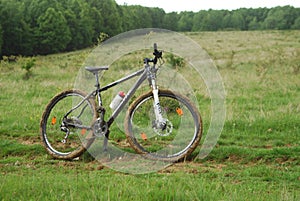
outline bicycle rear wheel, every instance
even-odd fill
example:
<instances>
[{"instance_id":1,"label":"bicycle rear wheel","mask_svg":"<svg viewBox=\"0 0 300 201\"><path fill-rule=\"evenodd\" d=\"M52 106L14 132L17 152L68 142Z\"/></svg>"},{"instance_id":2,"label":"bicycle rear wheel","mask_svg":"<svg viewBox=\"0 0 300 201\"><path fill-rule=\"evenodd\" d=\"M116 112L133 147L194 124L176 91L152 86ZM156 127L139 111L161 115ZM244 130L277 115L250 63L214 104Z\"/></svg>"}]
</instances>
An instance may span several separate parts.
<instances>
[{"instance_id":1,"label":"bicycle rear wheel","mask_svg":"<svg viewBox=\"0 0 300 201\"><path fill-rule=\"evenodd\" d=\"M126 113L125 122L125 130L128 141L135 151L143 155L147 158L171 162L175 162L191 154L196 148L200 141L202 134L202 122L200 114L194 105L185 97L167 90L159 90L159 98L163 116L166 121L166 126L161 130L154 127L155 117L153 106L154 101L152 92L149 92L137 98L131 105Z\"/></svg>"},{"instance_id":2,"label":"bicycle rear wheel","mask_svg":"<svg viewBox=\"0 0 300 201\"><path fill-rule=\"evenodd\" d=\"M58 159L72 159L81 155L90 145L94 140L91 128L91 124L96 120L97 116L95 102L93 99L84 100L86 94L78 90L67 90L55 96L47 106L43 114L40 125L40 135L44 146L49 154ZM66 114L83 100L85 101L79 107L75 109L66 116Z\"/></svg>"}]
</instances>

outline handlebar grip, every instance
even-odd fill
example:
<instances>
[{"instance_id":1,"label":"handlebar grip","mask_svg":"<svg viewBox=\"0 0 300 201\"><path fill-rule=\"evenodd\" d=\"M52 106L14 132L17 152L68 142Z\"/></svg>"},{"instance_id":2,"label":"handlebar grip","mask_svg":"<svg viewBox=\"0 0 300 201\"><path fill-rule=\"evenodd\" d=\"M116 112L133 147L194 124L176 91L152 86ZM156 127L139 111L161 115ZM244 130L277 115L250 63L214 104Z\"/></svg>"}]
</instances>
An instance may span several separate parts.
<instances>
[{"instance_id":1,"label":"handlebar grip","mask_svg":"<svg viewBox=\"0 0 300 201\"><path fill-rule=\"evenodd\" d=\"M156 64L158 59L162 58L162 51L158 51L157 49L157 45L158 44L154 43L154 50L153 54L155 57L153 61L154 64Z\"/></svg>"},{"instance_id":2,"label":"handlebar grip","mask_svg":"<svg viewBox=\"0 0 300 201\"><path fill-rule=\"evenodd\" d=\"M154 43L154 48L155 52L157 49L157 45L158 44Z\"/></svg>"}]
</instances>

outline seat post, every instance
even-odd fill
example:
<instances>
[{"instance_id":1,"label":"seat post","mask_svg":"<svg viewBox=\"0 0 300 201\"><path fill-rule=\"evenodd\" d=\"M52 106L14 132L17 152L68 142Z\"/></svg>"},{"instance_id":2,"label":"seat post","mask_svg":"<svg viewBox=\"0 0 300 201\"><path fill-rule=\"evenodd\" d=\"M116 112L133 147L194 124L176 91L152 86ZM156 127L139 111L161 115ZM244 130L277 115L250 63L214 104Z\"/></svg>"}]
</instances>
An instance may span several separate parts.
<instances>
[{"instance_id":1,"label":"seat post","mask_svg":"<svg viewBox=\"0 0 300 201\"><path fill-rule=\"evenodd\" d=\"M98 72L96 72L94 73L96 81L95 87L97 88L98 91L100 89L100 85Z\"/></svg>"},{"instance_id":2,"label":"seat post","mask_svg":"<svg viewBox=\"0 0 300 201\"><path fill-rule=\"evenodd\" d=\"M100 85L98 72L94 72L93 74L95 75L96 83L95 85L96 89L96 94L95 94L97 98L98 102L98 105L100 109L102 106L102 100L100 92Z\"/></svg>"},{"instance_id":3,"label":"seat post","mask_svg":"<svg viewBox=\"0 0 300 201\"><path fill-rule=\"evenodd\" d=\"M96 84L95 86L97 89L98 90L100 89L99 74L100 71L104 70L108 70L108 66L87 66L89 67L85 67L85 71L86 70L94 74L96 80Z\"/></svg>"}]
</instances>

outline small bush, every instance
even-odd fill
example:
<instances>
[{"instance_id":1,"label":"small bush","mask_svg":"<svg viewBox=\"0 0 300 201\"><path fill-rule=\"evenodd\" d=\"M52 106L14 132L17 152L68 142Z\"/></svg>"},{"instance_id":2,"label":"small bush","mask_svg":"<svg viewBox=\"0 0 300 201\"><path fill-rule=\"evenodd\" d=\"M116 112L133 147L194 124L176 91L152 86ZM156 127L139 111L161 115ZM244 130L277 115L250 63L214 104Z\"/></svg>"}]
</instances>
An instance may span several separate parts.
<instances>
[{"instance_id":1,"label":"small bush","mask_svg":"<svg viewBox=\"0 0 300 201\"><path fill-rule=\"evenodd\" d=\"M173 68L184 67L185 63L183 58L176 56L172 54L169 54L165 56L167 60L167 64L168 62Z\"/></svg>"},{"instance_id":2,"label":"small bush","mask_svg":"<svg viewBox=\"0 0 300 201\"><path fill-rule=\"evenodd\" d=\"M109 35L105 33L101 32L98 37L97 41L97 45L99 45L103 42L109 38Z\"/></svg>"},{"instance_id":3,"label":"small bush","mask_svg":"<svg viewBox=\"0 0 300 201\"><path fill-rule=\"evenodd\" d=\"M23 78L26 80L28 80L32 75L32 70L31 72L32 67L36 66L35 65L35 62L36 60L32 58L28 58L30 59L26 59L24 64L22 65L22 69L25 69L26 71L26 72Z\"/></svg>"}]
</instances>

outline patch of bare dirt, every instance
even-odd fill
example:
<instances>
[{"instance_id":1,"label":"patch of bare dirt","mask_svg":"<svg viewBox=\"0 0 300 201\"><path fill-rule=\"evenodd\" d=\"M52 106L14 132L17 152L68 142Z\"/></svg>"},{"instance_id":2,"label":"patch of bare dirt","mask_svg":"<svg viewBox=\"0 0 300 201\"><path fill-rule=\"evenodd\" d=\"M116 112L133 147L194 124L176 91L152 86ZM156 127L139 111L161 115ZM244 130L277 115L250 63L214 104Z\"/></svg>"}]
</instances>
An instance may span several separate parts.
<instances>
[{"instance_id":1,"label":"patch of bare dirt","mask_svg":"<svg viewBox=\"0 0 300 201\"><path fill-rule=\"evenodd\" d=\"M20 138L17 140L20 144L27 145L34 145L38 144L42 145L41 139L38 137L24 137Z\"/></svg>"}]
</instances>

